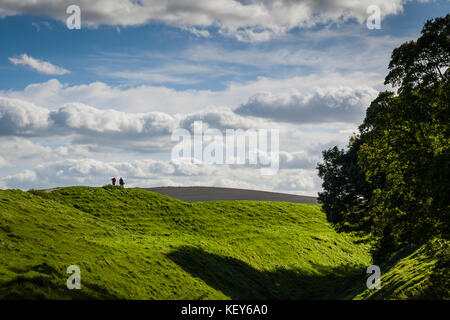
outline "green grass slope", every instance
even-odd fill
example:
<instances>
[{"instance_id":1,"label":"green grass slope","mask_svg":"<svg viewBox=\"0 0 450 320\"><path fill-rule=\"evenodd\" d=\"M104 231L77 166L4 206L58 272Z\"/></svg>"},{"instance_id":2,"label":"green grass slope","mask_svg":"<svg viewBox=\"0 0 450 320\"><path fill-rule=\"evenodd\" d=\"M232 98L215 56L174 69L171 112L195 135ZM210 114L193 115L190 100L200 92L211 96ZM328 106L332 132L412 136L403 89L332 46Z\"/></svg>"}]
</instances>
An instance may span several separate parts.
<instances>
[{"instance_id":1,"label":"green grass slope","mask_svg":"<svg viewBox=\"0 0 450 320\"><path fill-rule=\"evenodd\" d=\"M28 298L33 299L254 299L337 299L352 298L356 295L355 284L365 283L365 269L372 263L366 245L356 243L349 235L335 233L318 205L245 201L189 203L138 189L72 187L59 189L49 193L38 192L34 194L15 190L0 191L0 299ZM71 265L78 265L81 270L81 290L68 290L66 268Z\"/></svg>"},{"instance_id":2,"label":"green grass slope","mask_svg":"<svg viewBox=\"0 0 450 320\"><path fill-rule=\"evenodd\" d=\"M381 288L378 290L365 290L354 298L356 299L399 299L403 300L408 299L450 299L450 277L448 273L450 269L450 243L442 239L434 239L420 246L408 248L400 252L389 261L380 267L382 272L381 283Z\"/></svg>"}]
</instances>

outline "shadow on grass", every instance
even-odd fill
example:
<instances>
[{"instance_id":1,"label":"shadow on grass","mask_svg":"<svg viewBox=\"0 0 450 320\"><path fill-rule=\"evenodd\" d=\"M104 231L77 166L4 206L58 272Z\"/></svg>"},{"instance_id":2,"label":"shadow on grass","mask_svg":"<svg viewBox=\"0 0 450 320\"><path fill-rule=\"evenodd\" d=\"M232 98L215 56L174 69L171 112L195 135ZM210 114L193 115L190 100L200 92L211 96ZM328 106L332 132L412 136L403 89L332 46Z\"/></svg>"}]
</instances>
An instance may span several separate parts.
<instances>
[{"instance_id":1,"label":"shadow on grass","mask_svg":"<svg viewBox=\"0 0 450 320\"><path fill-rule=\"evenodd\" d=\"M259 300L272 299L350 299L359 292L353 292L362 285L365 285L366 266L344 266L332 269L328 267L319 265L312 265L318 273L312 274L299 270L278 269L273 271L260 271L237 259L206 252L199 248L184 246L168 254L169 258L193 276L201 279L207 284L213 288L220 291L232 299L241 300L255 299Z\"/></svg>"},{"instance_id":2,"label":"shadow on grass","mask_svg":"<svg viewBox=\"0 0 450 320\"><path fill-rule=\"evenodd\" d=\"M65 277L61 277L56 269L45 263L37 265L28 267L23 270L13 270L19 273L17 277L9 281L4 282L0 282L0 299L3 300L56 300L66 300L70 299L81 300L106 299L119 299L103 288L97 285L82 283L82 290L69 290L66 286Z\"/></svg>"}]
</instances>

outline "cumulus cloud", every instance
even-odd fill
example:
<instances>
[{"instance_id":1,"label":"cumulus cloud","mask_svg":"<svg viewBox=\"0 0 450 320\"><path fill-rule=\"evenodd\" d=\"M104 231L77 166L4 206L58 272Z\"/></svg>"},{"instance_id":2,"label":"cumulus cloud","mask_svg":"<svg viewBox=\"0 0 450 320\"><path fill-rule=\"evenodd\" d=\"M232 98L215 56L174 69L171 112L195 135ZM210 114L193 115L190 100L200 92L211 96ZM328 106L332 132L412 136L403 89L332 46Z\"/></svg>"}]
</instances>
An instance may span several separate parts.
<instances>
[{"instance_id":1,"label":"cumulus cloud","mask_svg":"<svg viewBox=\"0 0 450 320\"><path fill-rule=\"evenodd\" d=\"M128 187L146 187L170 185L175 186L186 186L191 185L206 186L238 187L258 190L277 191L310 195L315 195L320 185L320 181L316 177L315 170L281 170L277 175L269 177L260 176L259 170L250 170L246 167L214 166L199 164L179 164L167 161L157 160L135 160L119 162L107 162L89 158L84 159L67 159L40 164L30 171L29 169L5 177L0 179L0 185L4 188L19 188L23 189L38 188L49 188L57 186L89 185L94 186L106 185L113 176L123 176Z\"/></svg>"},{"instance_id":2,"label":"cumulus cloud","mask_svg":"<svg viewBox=\"0 0 450 320\"><path fill-rule=\"evenodd\" d=\"M240 96L242 103L247 97L248 101L234 110L230 108L211 105L207 109L201 104L186 108L183 114L172 111L164 106L165 111L133 112L136 96L143 101L155 101L164 105L165 96L150 100L150 94L157 88L144 86L137 88L123 89L108 86L102 83L95 83L85 86L66 87L56 80L29 86L22 92L4 92L4 97L0 97L0 136L59 138L78 144L97 146L103 148L108 147L130 151L146 152L169 151L173 145L169 138L176 128L192 129L194 121L202 121L208 127L221 130L236 129L285 128L279 122L290 122L294 124L319 124L335 122L356 123L362 119L365 109L376 95L376 90L369 87L334 87L330 86L309 90L303 83L308 80L313 85L317 84L317 79L309 77L278 80L263 78L243 86L232 85L223 92L180 92L165 88L162 90L169 90L175 110L183 109L185 103L213 101L217 100L230 103ZM65 102L70 99L88 101L101 104L100 108L83 103ZM117 105L114 98L121 96L124 102ZM45 108L28 101L43 101ZM248 93L263 91L248 99ZM115 105L108 108L107 104L115 101ZM333 82L342 79L334 76ZM180 106L176 103L182 101Z\"/></svg>"},{"instance_id":3,"label":"cumulus cloud","mask_svg":"<svg viewBox=\"0 0 450 320\"><path fill-rule=\"evenodd\" d=\"M255 120L251 120L235 113L229 108L218 108L214 109L204 110L182 116L180 123L180 128L184 128L189 130L193 129L194 122L199 121L203 122L207 127L202 130L206 130L208 127L221 130L232 129L240 129L261 128L269 126L266 122Z\"/></svg>"},{"instance_id":4,"label":"cumulus cloud","mask_svg":"<svg viewBox=\"0 0 450 320\"><path fill-rule=\"evenodd\" d=\"M185 115L171 116L163 112L129 113L113 110L103 110L79 103L67 103L54 110L50 110L19 99L0 97L0 136L11 137L37 137L53 139L65 139L73 143L87 145L96 145L103 149L107 147L123 150L141 152L169 151L175 143L170 140L173 131L178 128L190 129L195 121L202 121L205 126L221 130L232 128L240 128L245 129L256 126L258 122L249 122L246 118L234 113L229 109L213 109ZM261 126L263 121L258 121Z\"/></svg>"},{"instance_id":5,"label":"cumulus cloud","mask_svg":"<svg viewBox=\"0 0 450 320\"><path fill-rule=\"evenodd\" d=\"M53 150L49 147L42 146L41 144L35 143L27 139L15 137L0 137L0 147L3 157L10 160L16 162L20 159L29 159L34 158L38 156L44 158L48 155L53 153Z\"/></svg>"},{"instance_id":6,"label":"cumulus cloud","mask_svg":"<svg viewBox=\"0 0 450 320\"><path fill-rule=\"evenodd\" d=\"M4 167L11 166L11 163L4 158L0 156L0 168Z\"/></svg>"},{"instance_id":7,"label":"cumulus cloud","mask_svg":"<svg viewBox=\"0 0 450 320\"><path fill-rule=\"evenodd\" d=\"M137 184L141 181L145 181L151 179L171 176L178 177L209 176L218 170L211 166L199 164L175 163L169 161L155 160L135 160L120 162L105 162L100 160L88 158L82 159L71 159L67 159L44 163L37 166L32 170L25 170L19 173L10 175L2 179L2 182L11 188L44 188L50 186L64 186L86 184L95 185L102 184L106 184L111 176L122 176L127 178L132 183Z\"/></svg>"},{"instance_id":8,"label":"cumulus cloud","mask_svg":"<svg viewBox=\"0 0 450 320\"><path fill-rule=\"evenodd\" d=\"M78 133L107 134L118 137L118 135L125 135L130 138L134 138L165 135L169 135L175 128L176 124L173 117L161 112L139 113L127 113L114 110L102 110L86 105L79 103L70 103L64 105L56 111L52 111L49 116L54 126L63 130L73 133Z\"/></svg>"},{"instance_id":9,"label":"cumulus cloud","mask_svg":"<svg viewBox=\"0 0 450 320\"><path fill-rule=\"evenodd\" d=\"M62 75L70 73L69 71L63 68L54 65L48 62L36 59L27 55L28 54L23 54L16 58L9 58L9 61L15 65L23 65L28 66L37 71L44 74L53 75Z\"/></svg>"},{"instance_id":10,"label":"cumulus cloud","mask_svg":"<svg viewBox=\"0 0 450 320\"><path fill-rule=\"evenodd\" d=\"M80 103L66 103L53 108L45 108L17 98L1 97L0 102L0 137L1 156L9 163L14 163L16 167L5 167L8 177L0 179L0 187L41 188L74 185L102 185L108 183L110 176L125 176L129 185L139 186L178 185L195 185L238 186L313 195L320 187L320 182L316 181L314 168L321 150L311 150L311 143L325 143L339 136L348 136L349 123L341 135L342 125L332 124L282 124L286 140L281 139L286 151L280 151L280 172L271 178L261 177L259 166L245 165L211 165L185 162L173 163L167 160L135 160L145 157L144 153L169 151L173 145L170 136L173 129L180 127L190 129L195 121L202 120L207 127L221 129L276 128L279 123L238 114L228 108L210 108L205 110L170 116L162 112L148 112L132 113L109 109L101 109ZM263 87L275 88L273 96L287 98L292 90L278 91L278 87L284 88L283 81L270 81L266 79L260 81L258 86L249 86L255 91ZM325 93L333 97L332 101L342 101L348 94L323 89ZM32 168L38 163L42 163L32 170L17 172L19 168ZM103 159L115 159L117 162L104 162ZM292 80L291 86L300 82ZM231 90L244 90L236 87ZM297 96L301 96L299 92L294 92ZM43 101L50 101L47 96Z\"/></svg>"},{"instance_id":11,"label":"cumulus cloud","mask_svg":"<svg viewBox=\"0 0 450 320\"><path fill-rule=\"evenodd\" d=\"M161 86L146 85L132 86L113 86L98 81L87 84L70 86L62 83L55 78L41 83L32 83L22 90L0 91L0 96L15 98L31 102L52 109L57 109L62 105L67 103L78 102L101 109L115 109L120 111L138 113L153 111L158 111L170 114L181 113L185 114L198 112L200 110L225 107L232 108L240 105L254 95L261 92L269 92L276 96L292 94L293 90L305 93L312 93L315 87L323 88L340 86L345 87L358 88L363 83L373 88L383 83L383 76L359 72L355 72L344 75L336 73L318 74L313 74L306 76L297 76L289 78L276 78L258 77L255 81L244 82L230 82L225 89L220 91L202 90L178 90Z\"/></svg>"},{"instance_id":12,"label":"cumulus cloud","mask_svg":"<svg viewBox=\"0 0 450 320\"><path fill-rule=\"evenodd\" d=\"M39 134L48 128L49 124L49 110L35 105L29 102L23 101L23 100L0 97L0 135L8 135L31 136Z\"/></svg>"},{"instance_id":13,"label":"cumulus cloud","mask_svg":"<svg viewBox=\"0 0 450 320\"><path fill-rule=\"evenodd\" d=\"M119 138L125 136L131 139L141 138L164 135L169 135L175 129L177 124L173 117L161 112L137 113L126 113L114 110L101 110L93 107L78 103L73 103L65 104L58 109L53 111L22 100L10 98L0 97L0 135L21 136L37 136L81 134L88 135L100 134L111 136L111 138Z\"/></svg>"},{"instance_id":14,"label":"cumulus cloud","mask_svg":"<svg viewBox=\"0 0 450 320\"><path fill-rule=\"evenodd\" d=\"M313 190L316 186L316 173L312 174L307 172L308 171L299 170L296 175L292 173L288 176L283 177L283 179L278 181L275 187L278 190L292 191L295 190Z\"/></svg>"},{"instance_id":15,"label":"cumulus cloud","mask_svg":"<svg viewBox=\"0 0 450 320\"><path fill-rule=\"evenodd\" d=\"M367 107L376 96L377 92L373 89L368 87L353 88L347 87L329 87L327 88L319 88L308 94L296 93L281 95L275 95L271 93L261 93L254 96L235 110L237 114L271 119L281 121L296 123L313 123L336 122L356 122L361 121Z\"/></svg>"},{"instance_id":16,"label":"cumulus cloud","mask_svg":"<svg viewBox=\"0 0 450 320\"><path fill-rule=\"evenodd\" d=\"M311 153L303 150L304 151L289 152L283 151L279 152L280 168L283 169L313 169L317 166L315 165L320 161L320 157L315 153Z\"/></svg>"},{"instance_id":17,"label":"cumulus cloud","mask_svg":"<svg viewBox=\"0 0 450 320\"><path fill-rule=\"evenodd\" d=\"M130 87L112 86L99 81L81 85L69 86L55 79L52 79L46 82L31 84L21 91L6 91L0 92L0 95L26 100L38 104L43 105L51 109L56 109L66 103L70 103L75 101L101 109L115 109L128 112L134 112L163 111L170 114L175 114L181 112L191 112L215 104L230 100L221 98L222 94L209 91L191 90L178 91L174 89L161 86L142 85Z\"/></svg>"},{"instance_id":18,"label":"cumulus cloud","mask_svg":"<svg viewBox=\"0 0 450 320\"><path fill-rule=\"evenodd\" d=\"M199 0L195 1L175 0L162 1L156 0L101 0L97 1L81 0L76 3L80 5L82 12L82 23L87 26L110 25L126 26L146 24L152 21L157 21L178 27L217 28L222 34L235 36L238 40L249 41L264 41L277 34L282 34L296 27L309 27L320 23L337 22L354 19L362 23L368 16L366 10L369 5L378 5L384 15L397 14L403 10L403 5L409 0L363 0L357 1L335 0L281 0L277 1L257 0L240 1L234 0ZM0 6L0 16L4 16L20 14L47 15L64 22L67 18L65 8L73 2L69 0L55 2L51 0L3 0Z\"/></svg>"},{"instance_id":19,"label":"cumulus cloud","mask_svg":"<svg viewBox=\"0 0 450 320\"><path fill-rule=\"evenodd\" d=\"M76 159L93 157L95 155L99 155L102 150L101 148L90 145L73 145L63 142L63 146L59 141L56 145L42 139L29 139L25 138L6 136L8 137L0 137L0 148L1 158L5 161L10 164L8 167L19 167L22 165L29 165L38 162L54 161L64 159L68 157Z\"/></svg>"},{"instance_id":20,"label":"cumulus cloud","mask_svg":"<svg viewBox=\"0 0 450 320\"><path fill-rule=\"evenodd\" d=\"M2 179L2 185L5 185L7 189L8 188L21 188L35 185L37 181L37 176L35 172L27 169L19 173L12 176L7 176L6 178Z\"/></svg>"}]
</instances>

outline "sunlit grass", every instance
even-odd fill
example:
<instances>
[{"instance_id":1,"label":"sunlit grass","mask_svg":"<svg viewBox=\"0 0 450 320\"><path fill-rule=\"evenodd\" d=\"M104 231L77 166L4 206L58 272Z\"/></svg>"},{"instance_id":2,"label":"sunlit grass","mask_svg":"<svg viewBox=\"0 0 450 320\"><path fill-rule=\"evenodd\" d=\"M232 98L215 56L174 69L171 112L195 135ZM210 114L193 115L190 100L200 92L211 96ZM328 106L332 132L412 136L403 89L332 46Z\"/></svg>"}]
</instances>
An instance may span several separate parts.
<instances>
[{"instance_id":1,"label":"sunlit grass","mask_svg":"<svg viewBox=\"0 0 450 320\"><path fill-rule=\"evenodd\" d=\"M12 190L0 191L0 298L88 299L92 298L111 299L260 299L272 298L293 299L335 299L352 298L356 295L355 284L365 283L365 270L371 263L369 248L349 235L336 233L327 221L319 205L270 202L240 201L220 201L200 203L188 203L139 189L72 187L59 189L49 193ZM81 290L67 290L66 285L66 268L72 264L81 267Z\"/></svg>"}]
</instances>

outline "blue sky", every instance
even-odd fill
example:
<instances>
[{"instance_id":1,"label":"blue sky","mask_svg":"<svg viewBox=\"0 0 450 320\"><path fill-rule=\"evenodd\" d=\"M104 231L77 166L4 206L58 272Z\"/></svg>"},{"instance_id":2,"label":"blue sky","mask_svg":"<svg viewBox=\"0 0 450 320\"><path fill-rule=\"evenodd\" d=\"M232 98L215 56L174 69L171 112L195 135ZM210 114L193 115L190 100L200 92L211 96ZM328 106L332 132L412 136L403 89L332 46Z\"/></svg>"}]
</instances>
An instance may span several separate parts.
<instances>
[{"instance_id":1,"label":"blue sky","mask_svg":"<svg viewBox=\"0 0 450 320\"><path fill-rule=\"evenodd\" d=\"M280 2L276 8L259 1L237 2L232 0L202 1L189 5L177 0L157 2L146 0L138 4L131 1L78 1L81 8L81 30L69 30L66 26L65 2L55 6L48 0L34 2L5 0L0 6L0 122L4 127L0 132L0 187L26 188L76 184L102 185L114 174L128 176L131 185L147 186L166 185L209 185L255 188L314 195L321 187L314 168L323 148L336 144L343 146L364 116L364 110L379 91L385 89L383 82L392 49L405 41L417 38L426 19L446 15L450 10L450 1L360 1L357 5L344 1L323 1L321 7L308 0ZM276 128L280 130L280 145L283 153L280 172L275 179L262 179L253 168L181 168L167 166L170 152L170 130L195 120L207 122L210 127L231 128ZM380 5L382 30L368 30L366 7L373 3ZM134 123L141 124L149 120L150 131L132 127ZM53 114L65 123L49 122ZM131 169L126 164L134 163Z\"/></svg>"}]
</instances>

